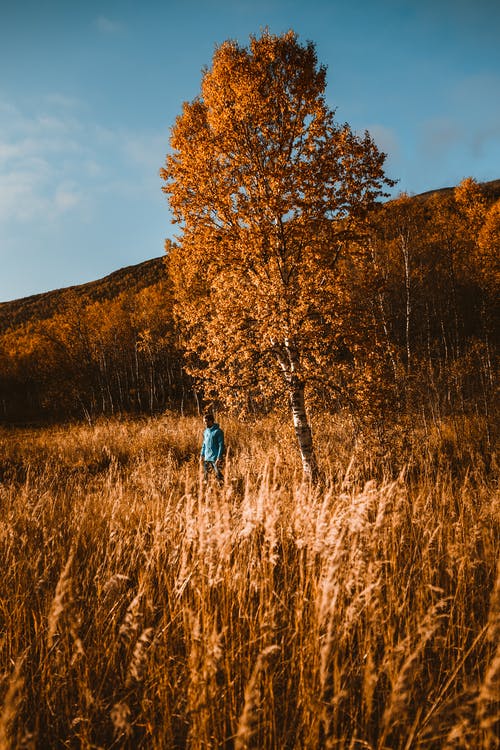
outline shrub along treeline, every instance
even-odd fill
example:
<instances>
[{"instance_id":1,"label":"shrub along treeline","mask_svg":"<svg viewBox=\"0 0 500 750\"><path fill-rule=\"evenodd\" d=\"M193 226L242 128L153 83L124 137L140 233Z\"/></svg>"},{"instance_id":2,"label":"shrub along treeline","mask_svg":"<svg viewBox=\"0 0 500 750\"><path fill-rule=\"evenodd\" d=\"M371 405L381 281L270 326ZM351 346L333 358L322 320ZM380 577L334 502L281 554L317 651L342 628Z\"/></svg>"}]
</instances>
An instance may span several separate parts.
<instances>
[{"instance_id":1,"label":"shrub along treeline","mask_svg":"<svg viewBox=\"0 0 500 750\"><path fill-rule=\"evenodd\" d=\"M355 414L377 416L382 413L424 411L438 417L452 410L489 412L494 394L499 281L500 211L500 180L480 185L468 178L457 187L410 197L404 195L378 207L369 220L365 235L358 238L353 268L342 267L349 286L344 317L345 347L339 354L338 388L317 391L318 406L330 409L348 406ZM155 413L165 409L188 410L198 406L198 393L182 367L182 348L175 325L171 285L160 258L119 271L98 282L12 302L0 304L0 420L8 424L129 413Z\"/></svg>"}]
</instances>

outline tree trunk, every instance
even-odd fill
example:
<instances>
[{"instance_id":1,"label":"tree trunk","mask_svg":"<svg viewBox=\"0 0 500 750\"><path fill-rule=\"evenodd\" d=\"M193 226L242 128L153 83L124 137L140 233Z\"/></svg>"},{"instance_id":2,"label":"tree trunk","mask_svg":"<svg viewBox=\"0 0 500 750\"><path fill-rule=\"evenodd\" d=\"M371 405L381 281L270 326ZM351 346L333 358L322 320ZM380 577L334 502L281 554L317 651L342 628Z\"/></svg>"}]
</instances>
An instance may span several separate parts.
<instances>
[{"instance_id":1,"label":"tree trunk","mask_svg":"<svg viewBox=\"0 0 500 750\"><path fill-rule=\"evenodd\" d=\"M300 366L300 359L298 349L289 339L285 339L284 346L272 341L274 351L286 383L295 433L301 455L304 477L312 481L316 481L318 477L318 469L314 449L311 429L305 409L305 384L298 374Z\"/></svg>"},{"instance_id":2,"label":"tree trunk","mask_svg":"<svg viewBox=\"0 0 500 750\"><path fill-rule=\"evenodd\" d=\"M405 331L406 353L406 369L407 375L410 375L412 366L412 353L410 339L410 326L412 310L411 291L410 262L410 257L409 246L410 240L408 235L400 235L400 243L404 264L405 286L405 302L406 306L405 313Z\"/></svg>"},{"instance_id":3,"label":"tree trunk","mask_svg":"<svg viewBox=\"0 0 500 750\"><path fill-rule=\"evenodd\" d=\"M312 437L312 433L305 409L304 384L296 375L292 374L289 383L288 388L290 404L295 433L301 454L304 476L314 482L318 476L318 469L314 449Z\"/></svg>"}]
</instances>

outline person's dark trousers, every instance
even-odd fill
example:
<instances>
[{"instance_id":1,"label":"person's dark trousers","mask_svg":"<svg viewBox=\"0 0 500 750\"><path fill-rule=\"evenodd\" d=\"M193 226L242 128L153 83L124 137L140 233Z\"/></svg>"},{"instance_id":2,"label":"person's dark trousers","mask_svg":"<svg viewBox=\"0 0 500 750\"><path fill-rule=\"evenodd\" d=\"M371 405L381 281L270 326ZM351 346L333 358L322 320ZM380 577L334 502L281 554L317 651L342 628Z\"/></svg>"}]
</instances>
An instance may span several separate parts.
<instances>
[{"instance_id":1,"label":"person's dark trousers","mask_svg":"<svg viewBox=\"0 0 500 750\"><path fill-rule=\"evenodd\" d=\"M208 480L209 474L212 469L215 475L218 482L221 483L223 482L223 477L222 473L218 467L215 462L208 461L204 461L204 474L205 480Z\"/></svg>"}]
</instances>

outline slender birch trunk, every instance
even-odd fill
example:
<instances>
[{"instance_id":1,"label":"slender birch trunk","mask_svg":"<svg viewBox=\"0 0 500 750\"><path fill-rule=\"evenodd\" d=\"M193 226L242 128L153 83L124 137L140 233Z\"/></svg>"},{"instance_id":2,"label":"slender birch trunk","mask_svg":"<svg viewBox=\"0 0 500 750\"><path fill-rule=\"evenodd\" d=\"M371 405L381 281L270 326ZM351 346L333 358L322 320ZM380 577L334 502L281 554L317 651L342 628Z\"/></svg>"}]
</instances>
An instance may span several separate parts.
<instances>
[{"instance_id":1,"label":"slender birch trunk","mask_svg":"<svg viewBox=\"0 0 500 750\"><path fill-rule=\"evenodd\" d=\"M305 406L305 384L298 373L300 366L300 359L297 347L288 339L281 346L273 342L273 346L276 357L282 371L286 384L295 432L301 456L304 476L312 481L316 481L318 477L318 468L314 448L311 428Z\"/></svg>"},{"instance_id":2,"label":"slender birch trunk","mask_svg":"<svg viewBox=\"0 0 500 750\"><path fill-rule=\"evenodd\" d=\"M409 243L409 237L407 233L406 235L401 235L400 242L404 265L405 283L405 300L406 304L405 319L405 337L406 343L407 375L410 375L412 364L412 355L410 339L410 331L412 307L411 292L410 262Z\"/></svg>"},{"instance_id":3,"label":"slender birch trunk","mask_svg":"<svg viewBox=\"0 0 500 750\"><path fill-rule=\"evenodd\" d=\"M318 475L318 469L314 449L311 428L307 416L305 406L305 389L304 384L297 376L292 376L289 385L289 397L295 433L298 443L301 455L304 475L311 480L316 480Z\"/></svg>"}]
</instances>

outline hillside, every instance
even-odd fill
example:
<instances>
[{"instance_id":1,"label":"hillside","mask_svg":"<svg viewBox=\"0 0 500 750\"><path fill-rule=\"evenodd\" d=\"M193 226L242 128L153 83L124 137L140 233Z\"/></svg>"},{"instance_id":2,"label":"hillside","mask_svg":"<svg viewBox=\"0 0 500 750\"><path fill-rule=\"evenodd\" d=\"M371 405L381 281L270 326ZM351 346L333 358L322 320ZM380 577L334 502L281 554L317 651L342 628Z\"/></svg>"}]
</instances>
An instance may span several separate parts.
<instances>
[{"instance_id":1,"label":"hillside","mask_svg":"<svg viewBox=\"0 0 500 750\"><path fill-rule=\"evenodd\" d=\"M500 179L491 181L480 184L483 192L488 201L494 202L500 198ZM455 186L450 187L446 187L434 190L426 191L413 197L417 200L425 200L431 197L431 196L451 194L455 188Z\"/></svg>"},{"instance_id":2,"label":"hillside","mask_svg":"<svg viewBox=\"0 0 500 750\"><path fill-rule=\"evenodd\" d=\"M0 302L0 333L9 328L31 320L35 321L47 319L64 307L64 299L70 292L90 302L111 300L126 290L136 292L157 282L163 273L163 256L120 269L98 280L6 302ZM500 179L481 184L487 200L492 202L500 198ZM440 189L428 191L414 196L412 199L419 202L427 200L433 196L450 194L455 187L445 187Z\"/></svg>"},{"instance_id":3,"label":"hillside","mask_svg":"<svg viewBox=\"0 0 500 750\"><path fill-rule=\"evenodd\" d=\"M65 298L71 293L89 302L111 300L126 290L137 292L157 282L163 272L163 257L158 257L130 266L119 269L100 279L80 285L76 285L6 302L0 303L0 333L7 329L28 321L36 321L48 319L58 312L64 304Z\"/></svg>"}]
</instances>

